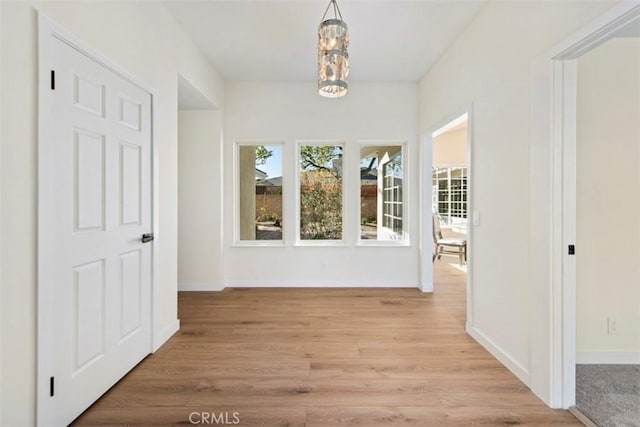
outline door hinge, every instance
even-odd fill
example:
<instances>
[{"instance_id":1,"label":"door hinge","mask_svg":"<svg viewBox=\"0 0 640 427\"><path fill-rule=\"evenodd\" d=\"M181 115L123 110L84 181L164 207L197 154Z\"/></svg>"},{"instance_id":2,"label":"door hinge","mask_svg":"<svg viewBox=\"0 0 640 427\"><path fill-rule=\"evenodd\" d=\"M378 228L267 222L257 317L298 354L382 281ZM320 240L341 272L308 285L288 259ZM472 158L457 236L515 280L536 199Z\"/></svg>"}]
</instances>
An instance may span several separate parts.
<instances>
[{"instance_id":1,"label":"door hinge","mask_svg":"<svg viewBox=\"0 0 640 427\"><path fill-rule=\"evenodd\" d=\"M51 90L55 90L55 70L51 70Z\"/></svg>"},{"instance_id":2,"label":"door hinge","mask_svg":"<svg viewBox=\"0 0 640 427\"><path fill-rule=\"evenodd\" d=\"M568 254L571 255L575 255L575 245L571 244L573 245L568 245Z\"/></svg>"},{"instance_id":3,"label":"door hinge","mask_svg":"<svg viewBox=\"0 0 640 427\"><path fill-rule=\"evenodd\" d=\"M50 397L53 397L55 393L55 380L53 376L51 377L50 378Z\"/></svg>"}]
</instances>

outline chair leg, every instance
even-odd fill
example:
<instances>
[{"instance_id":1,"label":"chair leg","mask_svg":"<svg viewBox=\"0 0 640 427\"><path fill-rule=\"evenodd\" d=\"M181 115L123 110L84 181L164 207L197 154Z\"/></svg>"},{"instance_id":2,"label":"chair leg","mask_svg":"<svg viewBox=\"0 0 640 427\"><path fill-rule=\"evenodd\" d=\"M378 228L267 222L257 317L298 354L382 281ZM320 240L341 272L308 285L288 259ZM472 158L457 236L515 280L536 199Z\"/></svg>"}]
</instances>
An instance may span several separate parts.
<instances>
[{"instance_id":1,"label":"chair leg","mask_svg":"<svg viewBox=\"0 0 640 427\"><path fill-rule=\"evenodd\" d=\"M459 252L459 254L460 266L463 267L463 263L464 251L462 246L461 245Z\"/></svg>"}]
</instances>

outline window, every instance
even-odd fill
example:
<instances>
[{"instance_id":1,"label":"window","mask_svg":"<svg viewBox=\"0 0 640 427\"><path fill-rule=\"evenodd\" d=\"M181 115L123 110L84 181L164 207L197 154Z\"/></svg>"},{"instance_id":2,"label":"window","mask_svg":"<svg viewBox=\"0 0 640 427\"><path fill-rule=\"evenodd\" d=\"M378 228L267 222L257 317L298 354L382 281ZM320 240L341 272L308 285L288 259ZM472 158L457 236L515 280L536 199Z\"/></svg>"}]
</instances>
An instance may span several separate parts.
<instances>
[{"instance_id":1,"label":"window","mask_svg":"<svg viewBox=\"0 0 640 427\"><path fill-rule=\"evenodd\" d=\"M433 210L439 214L442 222L441 226L449 228L454 228L461 232L466 232L467 222L467 167L443 167L443 168L433 168L432 178Z\"/></svg>"},{"instance_id":2,"label":"window","mask_svg":"<svg viewBox=\"0 0 640 427\"><path fill-rule=\"evenodd\" d=\"M392 232L391 237L403 232L402 231L402 166L401 164L402 158L399 152L395 157L383 165L383 195L382 199L383 207L383 213L382 220L383 229L387 229Z\"/></svg>"},{"instance_id":3,"label":"window","mask_svg":"<svg viewBox=\"0 0 640 427\"><path fill-rule=\"evenodd\" d=\"M263 145L242 143L237 145L238 196L238 236L240 241L282 241L283 230L282 215L282 145L273 143Z\"/></svg>"},{"instance_id":4,"label":"window","mask_svg":"<svg viewBox=\"0 0 640 427\"><path fill-rule=\"evenodd\" d=\"M405 209L403 196L404 178L403 145L362 145L360 152L360 240L393 241L404 240L406 236L404 228Z\"/></svg>"},{"instance_id":5,"label":"window","mask_svg":"<svg viewBox=\"0 0 640 427\"><path fill-rule=\"evenodd\" d=\"M343 236L342 214L343 210L343 175L342 171L343 149L342 145L312 144L299 146L299 226L299 239L306 241L316 240L335 241L342 240Z\"/></svg>"}]
</instances>

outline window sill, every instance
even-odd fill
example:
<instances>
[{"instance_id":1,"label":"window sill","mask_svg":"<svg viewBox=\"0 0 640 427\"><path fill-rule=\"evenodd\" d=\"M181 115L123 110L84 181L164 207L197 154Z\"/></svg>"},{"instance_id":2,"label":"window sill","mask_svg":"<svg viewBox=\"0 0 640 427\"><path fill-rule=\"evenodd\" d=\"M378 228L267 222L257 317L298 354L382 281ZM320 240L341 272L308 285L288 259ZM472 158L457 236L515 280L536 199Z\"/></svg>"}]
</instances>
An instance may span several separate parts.
<instances>
[{"instance_id":1,"label":"window sill","mask_svg":"<svg viewBox=\"0 0 640 427\"><path fill-rule=\"evenodd\" d=\"M299 247L345 247L350 246L343 240L296 240L294 246Z\"/></svg>"},{"instance_id":2,"label":"window sill","mask_svg":"<svg viewBox=\"0 0 640 427\"><path fill-rule=\"evenodd\" d=\"M365 240L359 239L356 244L356 246L361 247L409 247L410 243L408 239L400 240Z\"/></svg>"},{"instance_id":3,"label":"window sill","mask_svg":"<svg viewBox=\"0 0 640 427\"><path fill-rule=\"evenodd\" d=\"M246 240L248 241L237 241L232 244L231 247L284 247L285 245L283 240L250 240L252 241Z\"/></svg>"}]
</instances>

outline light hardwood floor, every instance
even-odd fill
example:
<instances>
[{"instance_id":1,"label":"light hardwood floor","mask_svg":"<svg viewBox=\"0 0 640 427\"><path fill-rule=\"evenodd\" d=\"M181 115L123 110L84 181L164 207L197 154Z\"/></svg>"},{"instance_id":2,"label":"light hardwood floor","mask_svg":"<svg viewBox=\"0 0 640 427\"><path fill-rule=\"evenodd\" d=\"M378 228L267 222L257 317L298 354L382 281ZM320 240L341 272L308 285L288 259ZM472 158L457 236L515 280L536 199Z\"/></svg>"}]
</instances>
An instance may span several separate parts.
<instances>
[{"instance_id":1,"label":"light hardwood floor","mask_svg":"<svg viewBox=\"0 0 640 427\"><path fill-rule=\"evenodd\" d=\"M457 260L444 258L436 263L436 290L434 294L424 294L415 289L230 289L216 293L179 293L180 331L156 353L146 359L107 393L76 421L77 425L137 424L157 425L188 424L190 413L228 413L228 422L234 422L233 413L237 411L241 426L300 426L483 425L525 424L532 425L582 425L570 412L549 409L521 382L464 332L465 314L465 274L448 265ZM194 421L201 420L202 415L191 415Z\"/></svg>"}]
</instances>

